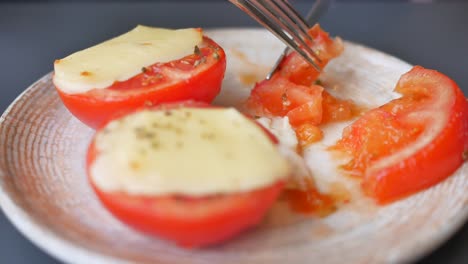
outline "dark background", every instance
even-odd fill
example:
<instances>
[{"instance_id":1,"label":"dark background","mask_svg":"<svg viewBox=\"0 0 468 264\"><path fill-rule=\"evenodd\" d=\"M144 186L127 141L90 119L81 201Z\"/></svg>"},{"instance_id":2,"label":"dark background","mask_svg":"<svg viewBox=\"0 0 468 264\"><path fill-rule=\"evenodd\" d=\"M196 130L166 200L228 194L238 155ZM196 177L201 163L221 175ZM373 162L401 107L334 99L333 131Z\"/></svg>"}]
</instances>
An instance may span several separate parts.
<instances>
[{"instance_id":1,"label":"dark background","mask_svg":"<svg viewBox=\"0 0 468 264\"><path fill-rule=\"evenodd\" d=\"M72 52L92 45L128 30L138 23L166 27L249 27L258 25L235 7L223 0L199 1L178 0L168 1L149 0L145 1L82 1L74 0L10 1L0 0L0 76L2 81L0 91L0 112L3 112L13 99L38 78L51 71L54 59L62 57ZM376 1L346 1L342 0L335 3L321 22L325 29L346 39L370 46L398 57L413 64L419 64L442 71L451 77L468 93L468 1L459 1L455 3L425 4L410 4L398 0ZM58 263L21 236L0 212L0 263L27 264ZM423 259L419 263L468 263L468 225L465 225L459 232L440 248ZM300 11L305 12L310 6L312 1L296 0Z\"/></svg>"},{"instance_id":2,"label":"dark background","mask_svg":"<svg viewBox=\"0 0 468 264\"><path fill-rule=\"evenodd\" d=\"M366 3L375 2L380 2L393 3L401 2L424 3L448 2L463 2L467 0L334 0L337 2L368 2ZM33 3L55 2L69 3L74 2L130 2L133 0L0 0L0 2L29 2ZM195 2L199 0L140 0L137 2ZM290 0L290 2L314 2L311 0ZM203 0L200 2L219 2L225 0Z\"/></svg>"}]
</instances>

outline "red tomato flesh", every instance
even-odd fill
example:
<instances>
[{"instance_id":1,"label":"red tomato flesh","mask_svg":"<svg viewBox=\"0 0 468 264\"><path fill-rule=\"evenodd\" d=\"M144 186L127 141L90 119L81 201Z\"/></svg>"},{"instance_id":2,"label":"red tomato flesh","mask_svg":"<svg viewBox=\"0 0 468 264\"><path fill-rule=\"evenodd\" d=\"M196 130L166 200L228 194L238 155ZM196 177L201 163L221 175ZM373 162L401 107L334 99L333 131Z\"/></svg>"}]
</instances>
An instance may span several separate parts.
<instances>
[{"instance_id":1,"label":"red tomato flesh","mask_svg":"<svg viewBox=\"0 0 468 264\"><path fill-rule=\"evenodd\" d=\"M353 118L360 114L361 110L350 100L344 100L336 98L326 91L322 92L322 124L333 122L345 121Z\"/></svg>"},{"instance_id":2,"label":"red tomato flesh","mask_svg":"<svg viewBox=\"0 0 468 264\"><path fill-rule=\"evenodd\" d=\"M313 84L317 79L320 73L297 53L293 52L288 55L282 62L280 66L279 74L294 83L307 86ZM312 49L320 59L321 61L315 60L315 63L322 69L327 65L330 60L340 55L343 50L343 44L341 38L331 38L327 32L323 31L319 24L315 24L308 32L314 41L310 45Z\"/></svg>"},{"instance_id":3,"label":"red tomato flesh","mask_svg":"<svg viewBox=\"0 0 468 264\"><path fill-rule=\"evenodd\" d=\"M223 242L260 223L267 211L277 199L284 186L284 182L280 181L266 187L247 192L239 193L214 195L196 198L180 195L148 196L140 195L131 195L120 192L106 192L99 189L94 183L90 172L90 168L99 154L95 148L94 139L88 150L87 157L87 171L89 180L93 189L105 207L119 219L123 222L136 229L146 233L173 241L184 247L199 247L212 245ZM205 103L189 101L185 102L166 104L144 108L156 110L173 109L179 107L212 107ZM273 144L277 144L276 138L259 124L251 120L264 129L267 136L271 139ZM99 130L104 128L104 123ZM123 113L118 117L124 117ZM139 110L131 110L134 112Z\"/></svg>"},{"instance_id":4,"label":"red tomato flesh","mask_svg":"<svg viewBox=\"0 0 468 264\"><path fill-rule=\"evenodd\" d=\"M320 73L301 57L301 56L294 52L286 57L280 64L280 68L270 80L265 80L257 84L251 92L246 104L248 111L254 115L271 117L274 116L287 116L291 125L295 129L300 145L305 146L319 140L323 137L320 130L317 126L327 122L342 121L352 118L356 113L356 108L352 102L337 99L325 91L321 85L315 83ZM308 31L314 42L309 44L321 60L315 62L322 68L326 66L330 60L340 55L343 50L343 44L340 38L331 38L328 33L322 30L319 25L316 25Z\"/></svg>"},{"instance_id":5,"label":"red tomato flesh","mask_svg":"<svg viewBox=\"0 0 468 264\"><path fill-rule=\"evenodd\" d=\"M441 181L453 173L464 161L463 155L468 149L468 104L462 92L455 82L439 72L417 66L402 76L397 85L395 91L401 93L402 97L368 112L350 126L344 130L342 139L338 142L336 147L350 154L353 159L342 167L352 174L362 178L362 186L365 193L376 199L378 203L384 204L414 193L429 187Z\"/></svg>"},{"instance_id":6,"label":"red tomato flesh","mask_svg":"<svg viewBox=\"0 0 468 264\"><path fill-rule=\"evenodd\" d=\"M301 85L297 85L276 74L272 79L260 82L252 91L249 99L247 103L247 107L262 115L271 116L288 116L291 125L298 125L304 122L309 122L316 124L320 124L322 115L321 94L324 89L320 86L313 85L309 87Z\"/></svg>"},{"instance_id":7,"label":"red tomato flesh","mask_svg":"<svg viewBox=\"0 0 468 264\"><path fill-rule=\"evenodd\" d=\"M198 49L195 49L193 54L177 60L165 63L157 63L142 69L142 73L122 82L116 82L110 87L103 89L94 89L85 93L77 94L68 94L61 91L59 87L55 87L64 104L73 115L90 127L96 128L117 112L124 112L147 105L155 105L163 103L185 100L195 100L210 103L220 91L226 67L226 58L223 49L211 39L204 37L203 42Z\"/></svg>"},{"instance_id":8,"label":"red tomato flesh","mask_svg":"<svg viewBox=\"0 0 468 264\"><path fill-rule=\"evenodd\" d=\"M320 141L323 137L323 133L320 129L320 128L316 126L311 124L305 123L296 128L295 131L296 135L299 140L299 141L301 148L303 148L313 143Z\"/></svg>"}]
</instances>

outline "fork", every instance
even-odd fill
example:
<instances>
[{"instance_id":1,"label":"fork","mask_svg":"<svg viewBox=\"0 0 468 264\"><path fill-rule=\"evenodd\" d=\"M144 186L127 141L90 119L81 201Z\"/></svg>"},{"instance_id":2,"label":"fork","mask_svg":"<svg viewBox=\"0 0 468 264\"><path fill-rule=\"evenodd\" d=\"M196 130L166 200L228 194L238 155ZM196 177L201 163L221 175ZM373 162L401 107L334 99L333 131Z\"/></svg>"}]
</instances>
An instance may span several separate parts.
<instances>
[{"instance_id":1,"label":"fork","mask_svg":"<svg viewBox=\"0 0 468 264\"><path fill-rule=\"evenodd\" d=\"M321 62L319 57L307 43L312 43L313 39L308 34L309 24L292 6L287 0L228 0L245 12L270 31L286 44L290 48L294 50L313 66L318 72L322 69L316 64ZM328 0L317 0L308 15L308 21L315 20L324 12L328 6ZM277 69L282 58L290 51L286 48L266 78L269 79Z\"/></svg>"}]
</instances>

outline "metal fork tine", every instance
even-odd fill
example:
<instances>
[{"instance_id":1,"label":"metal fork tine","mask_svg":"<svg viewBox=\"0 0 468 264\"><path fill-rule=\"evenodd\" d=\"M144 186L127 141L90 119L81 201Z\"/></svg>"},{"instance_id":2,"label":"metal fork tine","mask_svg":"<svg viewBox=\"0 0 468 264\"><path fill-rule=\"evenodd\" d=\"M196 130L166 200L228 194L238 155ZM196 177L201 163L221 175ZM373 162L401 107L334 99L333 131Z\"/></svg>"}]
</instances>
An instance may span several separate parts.
<instances>
[{"instance_id":1,"label":"metal fork tine","mask_svg":"<svg viewBox=\"0 0 468 264\"><path fill-rule=\"evenodd\" d=\"M319 71L320 69L315 62L307 52L302 49L303 47L297 44L293 38L289 35L284 32L280 25L281 21L276 18L268 17L263 13L261 6L255 5L252 1L246 0L236 0L231 2L240 8L256 20L266 28L268 29L286 44L296 51L305 59ZM271 15L271 13L267 12L266 13Z\"/></svg>"},{"instance_id":2,"label":"metal fork tine","mask_svg":"<svg viewBox=\"0 0 468 264\"><path fill-rule=\"evenodd\" d=\"M279 2L287 8L284 9L286 9L293 13L294 15L300 23L300 25L305 31L306 32L308 31L310 26L304 18L297 12L295 8L293 8L289 1L285 0L280 0Z\"/></svg>"},{"instance_id":3,"label":"metal fork tine","mask_svg":"<svg viewBox=\"0 0 468 264\"><path fill-rule=\"evenodd\" d=\"M274 34L286 44L298 53L318 71L321 70L317 63L322 61L320 59L314 51L309 45L313 40L308 34L308 25L300 15L288 2L287 0L228 0L241 9Z\"/></svg>"},{"instance_id":4,"label":"metal fork tine","mask_svg":"<svg viewBox=\"0 0 468 264\"><path fill-rule=\"evenodd\" d=\"M269 4L274 6L274 10L284 14L288 19L289 22L294 24L298 26L298 27L303 33L307 32L308 28L298 17L297 14L292 11L284 2L279 0L277 1L262 0L264 1L260 1L265 4Z\"/></svg>"},{"instance_id":5,"label":"metal fork tine","mask_svg":"<svg viewBox=\"0 0 468 264\"><path fill-rule=\"evenodd\" d=\"M263 3L268 2L276 6L275 11L280 11L280 14L276 13L279 17L282 13L282 15L288 17L288 22L291 23L290 25L286 24L289 28L296 31L301 39L301 45L304 45L304 48L308 49L308 52L312 54L315 59L320 63L322 62L318 56L313 49L309 48L309 46L313 41L312 37L308 33L309 28L306 24L303 17L286 1L282 0L276 1L266 0L268 1L262 1ZM298 27L290 26L291 24Z\"/></svg>"},{"instance_id":6,"label":"metal fork tine","mask_svg":"<svg viewBox=\"0 0 468 264\"><path fill-rule=\"evenodd\" d=\"M252 0L248 2L257 9L263 16L265 18L277 25L278 29L281 31L286 31L286 32L292 41L297 42L298 49L302 50L306 54L306 58L316 69L320 71L320 69L314 60L309 57L315 58L318 62L320 60L313 50L310 48L308 43L304 40L306 34L299 29L295 23L288 23L288 18L286 14L280 9L274 6L271 1ZM284 27L280 28L282 24Z\"/></svg>"},{"instance_id":7,"label":"metal fork tine","mask_svg":"<svg viewBox=\"0 0 468 264\"><path fill-rule=\"evenodd\" d=\"M278 0L280 1L272 1L278 8L282 9L291 20L293 23L297 24L302 32L307 36L310 41L312 41L312 38L307 34L309 29L309 26L302 16L290 5L288 1L282 0Z\"/></svg>"},{"instance_id":8,"label":"metal fork tine","mask_svg":"<svg viewBox=\"0 0 468 264\"><path fill-rule=\"evenodd\" d=\"M326 12L329 6L331 1L329 0L316 0L313 5L312 7L309 11L306 18L306 22L304 22L308 25L311 25L317 22L320 17ZM271 78L278 69L285 56L289 53L290 49L290 47L289 46L284 49L266 77L267 80L271 79ZM290 5L288 1L286 0L281 0L281 1L286 3L286 4ZM291 7L293 11L297 13L295 9ZM302 19L301 15L299 18Z\"/></svg>"}]
</instances>

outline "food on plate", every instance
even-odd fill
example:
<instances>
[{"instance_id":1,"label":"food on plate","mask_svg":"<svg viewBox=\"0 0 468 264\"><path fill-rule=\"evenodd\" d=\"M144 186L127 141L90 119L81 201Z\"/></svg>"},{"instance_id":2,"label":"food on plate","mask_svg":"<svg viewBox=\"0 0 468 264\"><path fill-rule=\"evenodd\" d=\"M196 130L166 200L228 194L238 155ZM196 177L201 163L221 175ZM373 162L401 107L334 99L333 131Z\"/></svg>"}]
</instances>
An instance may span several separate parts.
<instances>
[{"instance_id":1,"label":"food on plate","mask_svg":"<svg viewBox=\"0 0 468 264\"><path fill-rule=\"evenodd\" d=\"M265 80L257 84L252 91L247 103L250 109L257 107L261 108L255 114L265 116L287 116L291 125L294 127L306 122L315 125L320 124L322 117L322 97L323 87L316 85L307 86L294 84L287 79L279 75L275 75L269 80Z\"/></svg>"},{"instance_id":2,"label":"food on plate","mask_svg":"<svg viewBox=\"0 0 468 264\"><path fill-rule=\"evenodd\" d=\"M279 117L285 117L290 126L281 125L280 134L288 135L287 139L289 147L301 153L303 149L316 142L320 141L324 136L323 131L319 126L326 123L348 120L354 117L359 113L358 108L352 101L335 98L328 92L318 78L320 73L300 56L295 51L286 56L280 64L277 72L268 80L264 80L256 84L247 100L246 105L247 112L258 117L276 134L275 126L271 126L278 122L269 122L263 121L265 117L275 120ZM306 167L304 172L297 177L292 177L288 182L287 187L281 196L287 201L293 211L303 214L310 214L323 217L335 212L338 204L349 203L349 197L343 199L331 193L323 193L316 185ZM315 62L323 69L329 61L341 54L344 48L341 38L331 38L328 33L322 30L319 25L315 25L309 32L314 41L310 45L320 59ZM287 131L292 128L295 139L291 140ZM280 140L283 144L284 137ZM294 141L294 146L290 145Z\"/></svg>"},{"instance_id":3,"label":"food on plate","mask_svg":"<svg viewBox=\"0 0 468 264\"><path fill-rule=\"evenodd\" d=\"M231 108L224 108L208 105L220 91L226 65L225 52L198 29L170 30L140 26L126 34L56 61L54 83L61 98L69 110L83 122L97 130L87 152L87 174L92 187L105 207L123 222L138 230L170 240L186 247L203 247L223 242L260 223L268 210L281 194L295 212L325 216L334 212L339 204L350 203L351 195L343 184L326 194L318 187L305 161L297 153L325 136L320 125L332 122L348 121L362 112L352 101L337 98L318 80L320 73L294 52L287 55L272 78L256 84L246 102L248 114L260 117L258 122ZM447 177L468 158L468 104L463 94L454 82L440 73L417 66L401 78L394 90L403 96L364 114L343 131L343 136L332 149L345 153L350 160L341 167L348 174L361 179L363 191L382 205L431 186ZM344 50L341 38L332 38L317 25L308 31L314 40L310 45L320 59L316 61L322 69ZM284 138L281 147L275 136L264 128L260 123L279 128L276 134ZM297 177L296 170L301 170L306 177ZM291 156L283 149L286 144Z\"/></svg>"},{"instance_id":4,"label":"food on plate","mask_svg":"<svg viewBox=\"0 0 468 264\"><path fill-rule=\"evenodd\" d=\"M87 171L91 185L104 205L120 220L141 231L174 241L180 245L188 247L197 247L210 245L224 241L259 223L279 195L287 178L291 173L289 164L276 148L277 140L259 124L234 109L213 107L205 103L188 102L165 104L159 106L147 107L127 113L107 122L98 129L89 148L87 158Z\"/></svg>"},{"instance_id":5,"label":"food on plate","mask_svg":"<svg viewBox=\"0 0 468 264\"><path fill-rule=\"evenodd\" d=\"M220 91L226 67L226 58L223 49L212 40L203 35L202 30L193 28L175 30L138 26L136 28L122 35L87 49L74 53L67 57L55 61L53 81L57 91L64 104L72 114L89 126L96 128L103 122L119 111L123 112L147 105L156 105L161 103L192 99L210 103Z\"/></svg>"},{"instance_id":6,"label":"food on plate","mask_svg":"<svg viewBox=\"0 0 468 264\"><path fill-rule=\"evenodd\" d=\"M332 38L321 28L319 24L316 24L310 29L308 33L314 41L309 45L321 61L315 59L314 62L322 69L334 58L338 57L343 51L343 43L340 37ZM296 52L291 52L281 63L278 73L295 84L308 86L315 82L320 74L315 68L306 61Z\"/></svg>"},{"instance_id":7,"label":"food on plate","mask_svg":"<svg viewBox=\"0 0 468 264\"><path fill-rule=\"evenodd\" d=\"M401 78L395 90L403 96L366 113L344 131L342 138L333 149L338 149L349 154L351 160L342 166L346 173L362 178L363 191L382 205L429 187L446 178L462 164L468 155L468 114L466 98L454 82L440 73L420 67L416 67ZM253 88L246 104L248 110L252 115L266 117L287 117L296 134L299 151L324 137L321 125L332 122L350 120L362 114L362 109L349 100L335 98L322 84L318 78L320 73L311 66L297 54L293 52L282 61L279 69L270 80L261 81ZM343 46L339 38L332 39L316 25L311 29L310 33L314 40L311 46L322 60L321 67L325 67L328 62L341 53ZM320 199L312 198L316 191L308 191L298 188L293 190L289 196L293 200L312 200L318 203Z\"/></svg>"},{"instance_id":8,"label":"food on plate","mask_svg":"<svg viewBox=\"0 0 468 264\"><path fill-rule=\"evenodd\" d=\"M467 159L468 147L468 103L462 92L455 82L441 73L418 66L416 66L401 77L396 86L395 91L401 94L401 98L396 99L378 108L370 110L343 131L342 137L335 147L349 154L352 159L342 166L349 174L362 178L362 187L365 193L374 198L381 204L390 202L414 193L434 185L451 175Z\"/></svg>"},{"instance_id":9,"label":"food on plate","mask_svg":"<svg viewBox=\"0 0 468 264\"><path fill-rule=\"evenodd\" d=\"M303 177L305 178L292 180L288 182L288 185L282 193L282 199L286 200L293 212L309 215L313 215L321 217L325 217L333 213L337 210L338 203L341 201L330 194L325 194L320 191L311 177Z\"/></svg>"},{"instance_id":10,"label":"food on plate","mask_svg":"<svg viewBox=\"0 0 468 264\"><path fill-rule=\"evenodd\" d=\"M320 73L300 56L297 52L292 52L283 59L277 72L268 80L264 80L255 85L246 103L249 114L259 116L287 116L297 135L300 145L304 147L322 139L322 132L318 126L325 123L346 120L355 116L358 108L350 101L341 100L333 97L330 93L326 92L318 78ZM330 60L340 55L343 50L343 44L340 38L331 38L328 33L322 30L318 24L310 29L309 33L313 40L311 47L320 59L315 62L323 69Z\"/></svg>"}]
</instances>

